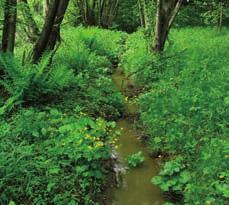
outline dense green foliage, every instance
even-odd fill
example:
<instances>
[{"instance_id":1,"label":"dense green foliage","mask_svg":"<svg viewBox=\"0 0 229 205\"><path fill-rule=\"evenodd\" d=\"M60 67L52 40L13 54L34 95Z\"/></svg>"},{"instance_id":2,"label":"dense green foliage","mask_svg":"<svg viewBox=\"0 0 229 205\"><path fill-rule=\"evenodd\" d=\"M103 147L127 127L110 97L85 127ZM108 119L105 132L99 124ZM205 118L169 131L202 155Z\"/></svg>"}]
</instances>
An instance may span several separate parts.
<instances>
[{"instance_id":1,"label":"dense green foliage","mask_svg":"<svg viewBox=\"0 0 229 205\"><path fill-rule=\"evenodd\" d=\"M34 109L22 110L8 122L1 123L1 130L5 131L0 133L1 141L1 156L0 154L1 170L0 174L1 178L0 190L4 190L0 195L0 204L7 204L11 199L19 204L47 204L51 203L56 204L92 204L101 189L100 185L103 183L105 171L102 167L104 167L105 160L109 160L110 151L109 146L103 144L111 142L112 136L108 129L114 126L100 119L94 121L88 117L83 116L76 112L72 117L53 109L41 112Z\"/></svg>"},{"instance_id":2,"label":"dense green foliage","mask_svg":"<svg viewBox=\"0 0 229 205\"><path fill-rule=\"evenodd\" d=\"M141 66L142 72L138 72L132 79L137 82L146 83L149 91L139 97L139 102L140 106L141 120L144 128L149 136L150 147L153 152L170 154L171 158L165 164L159 176L154 178L153 182L159 185L163 191L176 193L179 197L183 195L182 203L189 204L225 204L229 195L228 190L228 174L226 170L228 169L228 121L229 117L228 102L229 79L228 64L228 35L227 30L219 33L211 29L193 29L174 30L170 37L170 41L163 56L160 57L155 65L155 57L151 58L151 54L147 52L146 44L140 43L144 37L141 33L132 34L127 42L127 51L123 56L122 62L124 69L127 74L134 72ZM150 72L152 77L149 81L148 77Z\"/></svg>"},{"instance_id":3,"label":"dense green foliage","mask_svg":"<svg viewBox=\"0 0 229 205\"><path fill-rule=\"evenodd\" d=\"M1 56L1 64L4 68L5 77L1 80L1 84L5 91L1 97L1 117L0 170L0 204L7 204L11 201L26 204L92 204L96 202L105 182L105 177L109 168L109 160L111 156L111 149L114 144L113 138L115 134L111 131L115 123L109 123L99 118L116 119L122 110L122 96L114 87L108 74L112 72L112 63L117 62L119 49L116 44L122 42L122 34L94 29L73 29L65 30L65 37L63 45L58 51L53 60L53 64L49 67L50 55L44 56L40 63L36 65L26 64L22 66L20 62L7 56ZM20 52L15 55L20 57Z\"/></svg>"},{"instance_id":4,"label":"dense green foliage","mask_svg":"<svg viewBox=\"0 0 229 205\"><path fill-rule=\"evenodd\" d=\"M120 66L124 71L124 72L129 78L134 80L138 85L146 85L146 82L150 82L156 78L157 78L159 70L158 69L158 64L157 57L152 54L153 53L148 52L148 45L147 40L144 36L144 35L143 31L139 31L135 33L134 33L129 36L127 41L125 45L125 51L121 59Z\"/></svg>"},{"instance_id":5,"label":"dense green foliage","mask_svg":"<svg viewBox=\"0 0 229 205\"><path fill-rule=\"evenodd\" d=\"M75 30L71 29L66 30L64 34L66 39L62 46L57 53L54 60L54 66L62 64L72 69L76 75L78 88L73 92L69 92L64 95L65 101L65 106L68 106L69 102L65 99L78 99L76 103L84 107L84 111L94 116L98 115L110 119L114 119L120 116L120 111L122 111L122 95L116 91L112 82L109 76L113 71L113 64L117 63L121 49L122 51L121 45L126 34L111 32L113 31L100 30L96 28L78 28Z\"/></svg>"},{"instance_id":6,"label":"dense green foliage","mask_svg":"<svg viewBox=\"0 0 229 205\"><path fill-rule=\"evenodd\" d=\"M37 205L53 204L58 205L97 205L107 203L103 201L106 193L111 174L117 168L115 164L118 132L115 128L115 121L123 117L131 122L136 120L137 128L141 129L152 155L162 157L162 167L158 176L152 178L152 183L159 186L163 192L175 199L174 204L201 205L227 205L229 196L229 151L229 62L229 31L227 27L229 23L229 2L220 0L184 0L172 28L162 28L170 35L165 40L165 48L157 51L153 45L162 33L156 34L156 1L144 0L145 9L137 0L112 1L106 0L70 1L67 10L58 17L61 8L55 8L56 13L51 15L51 9L45 10L45 1L36 0L20 1L0 0L0 50L0 205L28 204ZM44 38L44 52L39 53L38 61L31 60L41 33L44 22L48 25L54 24L44 32L49 39ZM126 158L129 168L135 168L144 163L144 157L141 151ZM120 82L123 94L116 88L111 76L119 66ZM129 112L126 101L135 107L135 99L137 103L138 113ZM15 40L14 49L3 49L4 45ZM37 29L37 33L33 37L32 21ZM140 19L144 16L146 20L144 29ZM49 42L53 39L55 48L51 50ZM17 17L10 16L17 8ZM7 7L13 3L18 5L13 8ZM58 5L62 1L52 1ZM16 33L14 29L14 22L16 26ZM107 4L100 6L102 2ZM59 22L63 16L63 22Z\"/></svg>"}]
</instances>

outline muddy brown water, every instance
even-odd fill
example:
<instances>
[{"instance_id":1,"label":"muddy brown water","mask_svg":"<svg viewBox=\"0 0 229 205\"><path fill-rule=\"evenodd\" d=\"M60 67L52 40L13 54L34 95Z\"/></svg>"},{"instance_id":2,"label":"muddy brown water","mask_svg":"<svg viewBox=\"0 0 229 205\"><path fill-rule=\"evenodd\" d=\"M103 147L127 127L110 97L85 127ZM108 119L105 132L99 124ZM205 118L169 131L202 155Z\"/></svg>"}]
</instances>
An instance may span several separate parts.
<instances>
[{"instance_id":1,"label":"muddy brown water","mask_svg":"<svg viewBox=\"0 0 229 205\"><path fill-rule=\"evenodd\" d=\"M152 159L149 154L147 148L142 144L138 138L138 133L136 129L134 129L133 124L127 117L124 117L117 122L117 128L121 133L118 143L119 146L117 150L118 156L123 166L127 166L126 163L126 156L136 153L140 151L144 154L145 159L144 163L141 167L133 169L128 169L122 177L123 181L120 187L113 190L113 194L112 205L161 205L166 202L159 188L151 183L152 177L158 174L160 168L159 163L156 159ZM125 79L123 74L118 70L113 74L113 80L118 89L125 95L127 95L128 91L127 87L129 82ZM131 114L137 112L137 106L133 104L129 101L126 101L125 106L125 112Z\"/></svg>"}]
</instances>

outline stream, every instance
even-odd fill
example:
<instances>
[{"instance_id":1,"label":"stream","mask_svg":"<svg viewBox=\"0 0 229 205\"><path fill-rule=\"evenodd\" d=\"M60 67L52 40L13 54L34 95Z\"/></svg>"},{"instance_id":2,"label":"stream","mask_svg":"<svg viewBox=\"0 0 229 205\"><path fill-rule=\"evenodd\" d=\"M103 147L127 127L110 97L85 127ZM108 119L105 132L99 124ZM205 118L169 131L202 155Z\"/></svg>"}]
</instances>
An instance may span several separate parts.
<instances>
[{"instance_id":1,"label":"stream","mask_svg":"<svg viewBox=\"0 0 229 205\"><path fill-rule=\"evenodd\" d=\"M114 188L113 192L113 196L112 205L162 205L165 201L165 200L159 188L150 182L153 176L157 175L160 169L159 162L151 157L146 147L138 138L138 134L137 130L133 128L133 123L128 116L134 114L138 110L137 106L133 104L126 100L125 103L125 113L124 117L117 121L117 130L120 130L121 134L119 138L117 152L118 157L122 167L127 167L125 160L127 156L136 153L140 151L144 154L145 160L143 165L137 168L131 169L126 170L122 177L122 182L119 188ZM127 88L129 83L125 78L123 74L118 70L113 74L112 78L116 86L123 94L123 95L128 96L128 92L133 92Z\"/></svg>"}]
</instances>

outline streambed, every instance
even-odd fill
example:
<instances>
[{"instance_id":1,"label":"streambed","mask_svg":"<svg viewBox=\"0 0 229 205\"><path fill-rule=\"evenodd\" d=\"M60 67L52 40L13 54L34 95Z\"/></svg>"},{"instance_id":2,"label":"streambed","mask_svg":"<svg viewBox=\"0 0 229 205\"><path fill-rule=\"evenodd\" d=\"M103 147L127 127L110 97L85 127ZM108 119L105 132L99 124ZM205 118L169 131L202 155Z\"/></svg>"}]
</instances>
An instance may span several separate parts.
<instances>
[{"instance_id":1,"label":"streambed","mask_svg":"<svg viewBox=\"0 0 229 205\"><path fill-rule=\"evenodd\" d=\"M144 154L145 159L144 163L141 167L133 169L126 170L122 177L122 182L119 188L115 188L113 191L113 196L112 205L162 205L165 201L161 192L159 188L155 186L150 182L153 176L157 175L159 171L159 162L151 157L147 149L141 142L138 138L138 133L136 129L134 129L133 124L128 116L128 115L132 115L137 111L137 107L133 104L126 100L125 107L125 113L124 117L117 122L117 130L120 130L121 134L119 138L118 145L117 154L121 163L123 167L127 167L125 160L127 156L136 153L140 151ZM123 74L118 70L113 74L113 80L118 89L125 95L132 91L128 89L128 81L125 79Z\"/></svg>"}]
</instances>

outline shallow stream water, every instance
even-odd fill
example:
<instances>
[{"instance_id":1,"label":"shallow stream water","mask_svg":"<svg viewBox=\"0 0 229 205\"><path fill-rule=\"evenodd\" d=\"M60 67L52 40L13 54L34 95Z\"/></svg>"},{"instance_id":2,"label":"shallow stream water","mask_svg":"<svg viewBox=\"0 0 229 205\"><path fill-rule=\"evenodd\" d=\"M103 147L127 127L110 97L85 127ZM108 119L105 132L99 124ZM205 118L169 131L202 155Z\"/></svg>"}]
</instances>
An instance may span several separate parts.
<instances>
[{"instance_id":1,"label":"shallow stream water","mask_svg":"<svg viewBox=\"0 0 229 205\"><path fill-rule=\"evenodd\" d=\"M145 159L144 163L141 167L133 169L128 169L123 176L122 184L119 188L115 188L113 192L113 199L112 205L162 205L165 201L161 192L159 188L150 182L153 176L157 175L159 171L159 162L151 157L147 149L141 142L138 138L138 130L134 129L133 124L128 117L124 117L117 122L117 129L121 131L121 136L119 137L117 153L123 167L127 166L125 160L127 156L136 153L140 151L144 154ZM125 95L128 95L128 86L128 81L125 80L124 75L120 71L116 71L113 75L113 80L118 89ZM137 111L137 106L126 100L125 106L125 110L126 116L133 114Z\"/></svg>"}]
</instances>

